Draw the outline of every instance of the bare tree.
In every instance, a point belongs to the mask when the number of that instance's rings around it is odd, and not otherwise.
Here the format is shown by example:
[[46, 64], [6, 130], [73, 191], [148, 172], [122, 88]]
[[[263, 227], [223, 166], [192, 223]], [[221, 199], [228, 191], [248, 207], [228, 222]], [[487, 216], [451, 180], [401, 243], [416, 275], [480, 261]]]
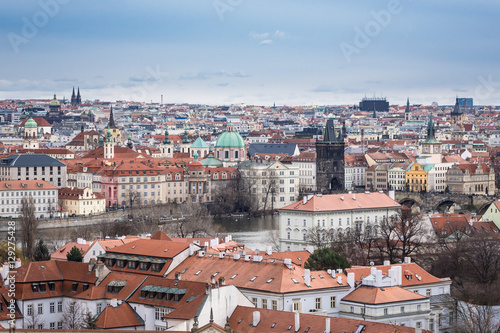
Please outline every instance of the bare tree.
[[68, 304], [62, 316], [62, 320], [65, 324], [65, 328], [70, 329], [77, 330], [83, 328], [84, 320], [84, 313], [80, 303], [72, 299]]
[[422, 246], [425, 237], [427, 232], [422, 220], [416, 215], [399, 214], [390, 217], [389, 219], [384, 219], [380, 225], [380, 238], [375, 242], [380, 254], [382, 260], [386, 258], [392, 263], [398, 260], [403, 261], [404, 258], [417, 253]]
[[205, 205], [193, 202], [191, 203], [184, 203], [180, 208], [183, 216], [176, 221], [173, 221], [167, 226], [170, 232], [177, 235], [182, 238], [189, 237], [204, 236], [214, 234], [215, 230], [213, 223], [213, 218], [209, 213]]
[[35, 214], [35, 210], [34, 199], [30, 196], [29, 198], [23, 197], [22, 202], [22, 214], [20, 222], [21, 228], [21, 241], [23, 256], [31, 260], [33, 259], [33, 253], [35, 245], [36, 239], [36, 233], [38, 226], [38, 221]]
[[280, 246], [279, 231], [277, 230], [270, 230], [266, 236], [266, 243], [272, 246], [272, 250], [275, 252], [279, 252], [280, 250]]
[[39, 314], [37, 308], [32, 308], [30, 313], [27, 314], [25, 319], [26, 321], [27, 328], [29, 328], [38, 329], [40, 325], [43, 325], [44, 323], [43, 315]]
[[313, 228], [309, 228], [306, 234], [306, 241], [316, 249], [322, 249], [331, 247], [333, 239], [333, 235], [325, 229], [315, 226], [311, 227]]
[[476, 305], [463, 302], [458, 302], [457, 307], [457, 323], [451, 325], [455, 332], [460, 333], [487, 333], [500, 332], [500, 320], [497, 316], [499, 315], [498, 310], [496, 311], [494, 307], [490, 306]]

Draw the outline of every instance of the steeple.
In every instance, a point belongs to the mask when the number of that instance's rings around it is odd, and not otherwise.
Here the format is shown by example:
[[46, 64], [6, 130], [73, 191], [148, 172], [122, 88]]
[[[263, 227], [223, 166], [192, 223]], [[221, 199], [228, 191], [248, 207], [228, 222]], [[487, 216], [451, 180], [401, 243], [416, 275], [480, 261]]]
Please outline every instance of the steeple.
[[410, 105], [409, 100], [409, 98], [407, 98], [407, 103], [405, 111], [405, 113], [411, 113]]
[[111, 105], [110, 114], [108, 125], [108, 129], [111, 128], [117, 129], [115, 128], [117, 128], [114, 120], [113, 109]]
[[456, 101], [453, 112], [455, 114], [460, 114], [461, 112], [460, 106], [459, 103], [459, 99], [457, 96]]
[[165, 139], [163, 140], [163, 144], [170, 144], [171, 142], [169, 138], [168, 126], [166, 123], [165, 132]]
[[111, 131], [109, 125], [108, 126], [106, 138], [104, 145], [104, 155], [103, 153], [105, 159], [113, 159], [114, 157], [114, 144], [111, 135]]
[[75, 93], [74, 87], [73, 85], [73, 89], [71, 97], [71, 104], [74, 105], [75, 103], [76, 96]]
[[182, 142], [184, 144], [189, 144], [190, 142], [188, 136], [188, 130], [186, 126], [184, 128], [184, 134]]
[[79, 88], [78, 86], [78, 90], [76, 98], [76, 105], [80, 105], [81, 103], [81, 97]]

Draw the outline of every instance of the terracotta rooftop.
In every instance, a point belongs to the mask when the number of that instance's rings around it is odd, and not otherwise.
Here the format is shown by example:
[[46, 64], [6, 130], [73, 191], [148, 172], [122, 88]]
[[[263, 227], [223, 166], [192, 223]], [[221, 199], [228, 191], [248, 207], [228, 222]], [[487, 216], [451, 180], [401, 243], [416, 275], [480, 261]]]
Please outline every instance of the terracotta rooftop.
[[428, 298], [412, 291], [407, 290], [399, 286], [378, 288], [380, 287], [365, 286], [363, 285], [357, 288], [347, 295], [341, 300], [359, 303], [374, 304], [381, 304], [404, 301], [425, 299]]
[[[291, 312], [280, 311], [260, 309], [249, 307], [238, 306], [229, 319], [229, 323], [234, 333], [247, 332], [257, 333], [266, 332], [324, 332], [326, 327], [326, 319], [330, 318], [330, 324], [329, 331], [332, 333], [359, 332], [370, 333], [385, 333], [389, 332], [408, 333], [415, 333], [415, 328], [401, 326], [397, 326], [397, 331], [394, 325], [359, 320], [322, 316], [310, 314], [299, 314], [300, 329], [295, 329], [295, 313]], [[255, 327], [252, 325], [253, 319], [253, 314], [257, 310], [260, 314], [260, 321]]]
[[139, 316], [131, 307], [128, 303], [122, 303], [114, 307], [110, 305], [105, 308], [101, 313], [98, 318], [96, 322], [96, 326], [102, 329], [107, 329], [120, 328], [141, 326], [144, 325], [144, 322]]
[[315, 212], [320, 211], [336, 211], [360, 209], [389, 208], [401, 208], [400, 204], [383, 193], [375, 192], [370, 193], [343, 194], [321, 195], [315, 195], [305, 203], [301, 201], [291, 204], [280, 209], [280, 211], [286, 210]]

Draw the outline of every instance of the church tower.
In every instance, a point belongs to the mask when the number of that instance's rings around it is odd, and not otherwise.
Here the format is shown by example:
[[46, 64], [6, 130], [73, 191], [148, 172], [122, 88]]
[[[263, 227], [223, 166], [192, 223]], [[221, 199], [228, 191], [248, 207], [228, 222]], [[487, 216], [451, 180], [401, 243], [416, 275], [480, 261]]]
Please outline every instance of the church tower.
[[162, 158], [172, 158], [173, 156], [173, 145], [171, 144], [171, 140], [169, 139], [168, 124], [166, 124], [165, 131], [165, 138], [160, 146]]
[[108, 126], [106, 139], [104, 143], [104, 159], [113, 159], [114, 157], [114, 143], [112, 139], [111, 132], [110, 128]]
[[343, 192], [345, 187], [344, 160], [344, 135], [343, 130], [339, 128], [335, 129], [333, 119], [328, 119], [324, 130], [323, 141], [316, 140], [316, 147], [317, 156], [316, 161], [316, 188], [318, 192], [326, 193], [339, 192]]
[[37, 127], [37, 123], [30, 117], [26, 122], [24, 126], [24, 133], [23, 148], [26, 149], [39, 149], [38, 132]]
[[184, 128], [184, 135], [181, 143], [180, 150], [183, 153], [190, 153], [191, 142], [189, 141], [188, 134], [188, 130], [186, 126]]
[[407, 98], [407, 103], [405, 111], [405, 119], [406, 121], [410, 121], [412, 117], [412, 114], [409, 101], [409, 98]]
[[463, 120], [463, 113], [460, 107], [459, 103], [459, 99], [457, 96], [456, 101], [453, 111], [451, 113], [451, 120], [452, 124], [456, 125], [460, 124]]
[[436, 140], [435, 135], [434, 121], [431, 113], [428, 124], [427, 135], [427, 139], [422, 142], [421, 147], [421, 156], [431, 157], [431, 163], [442, 163], [442, 143]]

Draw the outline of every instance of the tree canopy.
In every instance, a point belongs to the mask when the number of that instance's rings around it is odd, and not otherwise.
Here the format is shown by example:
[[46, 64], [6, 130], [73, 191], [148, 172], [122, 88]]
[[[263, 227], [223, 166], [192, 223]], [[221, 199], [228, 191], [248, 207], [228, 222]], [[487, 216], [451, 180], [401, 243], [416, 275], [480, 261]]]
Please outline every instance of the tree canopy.
[[75, 246], [74, 246], [66, 256], [68, 261], [82, 262], [83, 258], [83, 254], [82, 251]]
[[33, 257], [35, 261], [43, 261], [50, 260], [50, 255], [47, 247], [44, 243], [42, 239], [41, 239], [37, 241], [37, 242], [34, 250]]
[[310, 256], [304, 266], [306, 269], [310, 269], [314, 271], [320, 270], [337, 269], [344, 269], [350, 267], [349, 263], [345, 257], [329, 248], [325, 248], [314, 251]]

